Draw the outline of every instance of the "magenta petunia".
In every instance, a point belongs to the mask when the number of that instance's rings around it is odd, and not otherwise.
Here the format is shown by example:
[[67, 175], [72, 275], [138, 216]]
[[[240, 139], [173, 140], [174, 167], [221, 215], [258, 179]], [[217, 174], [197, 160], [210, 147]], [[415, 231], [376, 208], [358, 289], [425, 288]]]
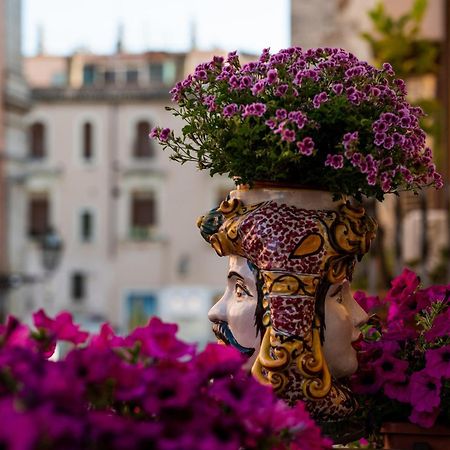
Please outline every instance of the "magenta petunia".
[[429, 343], [438, 338], [450, 335], [450, 309], [447, 309], [446, 311], [434, 319], [431, 329], [425, 333], [425, 337]]
[[[428, 374], [437, 378], [444, 377], [450, 379], [450, 345], [449, 345], [435, 349], [428, 349], [425, 354], [426, 360], [426, 367], [425, 369]], [[447, 332], [447, 338], [449, 335]]]
[[426, 369], [416, 372], [411, 375], [410, 383], [411, 387], [411, 403], [417, 412], [431, 412], [435, 408], [439, 406], [440, 402], [441, 380], [429, 374]]
[[410, 421], [424, 428], [429, 428], [434, 425], [439, 414], [439, 408], [435, 407], [430, 411], [420, 411], [416, 409], [413, 409], [409, 417]]
[[383, 305], [384, 304], [380, 299], [378, 296], [367, 296], [365, 292], [358, 290], [360, 291], [357, 291], [353, 294], [354, 298], [357, 302], [364, 310], [368, 312], [374, 309]]
[[36, 421], [32, 413], [21, 411], [17, 404], [12, 397], [2, 397], [0, 400], [0, 415], [2, 418], [2, 424], [0, 427], [0, 441], [5, 449], [12, 450], [24, 450], [37, 448], [39, 437], [39, 425]]
[[373, 363], [373, 366], [378, 377], [384, 382], [388, 381], [395, 382], [403, 382], [406, 378], [406, 372], [409, 366], [408, 362], [397, 358], [386, 352], [387, 353], [383, 353], [382, 357]]
[[384, 380], [377, 376], [377, 373], [372, 368], [368, 367], [360, 367], [357, 373], [351, 377], [350, 381], [352, 390], [356, 393], [361, 394], [374, 394], [379, 391], [382, 385]]
[[144, 327], [138, 327], [129, 335], [128, 339], [129, 343], [140, 342], [142, 352], [147, 356], [166, 359], [175, 359], [183, 357], [192, 356], [195, 352], [195, 347], [185, 343], [176, 338], [176, 333], [179, 327], [175, 324], [163, 323], [159, 318], [153, 317], [150, 321], [148, 326]]
[[34, 323], [37, 328], [44, 331], [56, 339], [70, 342], [74, 344], [78, 344], [83, 343], [87, 340], [89, 333], [81, 331], [79, 325], [74, 324], [71, 314], [67, 312], [61, 312], [53, 319], [48, 317], [42, 308], [39, 311], [33, 314]]
[[383, 388], [385, 393], [387, 397], [405, 403], [410, 403], [411, 399], [411, 388], [409, 376], [402, 381], [393, 381], [389, 380], [384, 384]]

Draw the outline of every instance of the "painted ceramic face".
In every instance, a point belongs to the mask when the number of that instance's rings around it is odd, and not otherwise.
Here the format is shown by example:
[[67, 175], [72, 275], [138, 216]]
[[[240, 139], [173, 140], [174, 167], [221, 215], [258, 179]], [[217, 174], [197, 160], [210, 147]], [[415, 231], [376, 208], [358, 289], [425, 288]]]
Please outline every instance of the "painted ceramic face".
[[361, 334], [360, 328], [368, 319], [368, 315], [359, 305], [355, 300], [351, 292], [349, 281], [345, 281], [339, 285], [334, 285], [329, 288], [325, 302], [325, 326], [323, 348], [324, 356], [329, 368], [330, 372], [335, 378], [339, 378], [350, 375], [356, 372], [358, 365], [356, 350], [353, 348], [352, 343], [358, 340]]
[[261, 340], [255, 324], [255, 315], [258, 299], [255, 277], [246, 259], [238, 256], [229, 256], [229, 267], [226, 290], [221, 298], [210, 310], [208, 314], [209, 320], [213, 322], [213, 330], [220, 341], [232, 345], [249, 357], [248, 361], [245, 365], [246, 368], [250, 369], [258, 353]]
[[[254, 274], [245, 258], [232, 255], [229, 259], [229, 267], [227, 287], [223, 296], [211, 309], [208, 314], [209, 320], [213, 322], [213, 329], [219, 340], [232, 345], [248, 355], [249, 359], [245, 367], [250, 369], [259, 351], [261, 340], [255, 325], [255, 315], [258, 299]], [[325, 359], [333, 376], [339, 378], [350, 375], [357, 370], [357, 355], [352, 343], [360, 338], [360, 326], [367, 321], [368, 316], [353, 298], [348, 280], [340, 284], [331, 286], [328, 292], [325, 302], [325, 328], [323, 348]]]

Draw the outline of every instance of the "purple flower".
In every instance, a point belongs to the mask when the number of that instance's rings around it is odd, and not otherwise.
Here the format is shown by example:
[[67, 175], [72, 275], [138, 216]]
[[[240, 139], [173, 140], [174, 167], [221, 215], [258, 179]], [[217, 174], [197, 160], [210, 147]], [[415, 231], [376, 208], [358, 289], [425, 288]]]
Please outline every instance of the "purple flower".
[[252, 83], [252, 78], [249, 76], [243, 76], [240, 82], [240, 88], [243, 89], [250, 87]]
[[0, 428], [0, 440], [6, 449], [11, 450], [23, 450], [37, 448], [39, 433], [39, 426], [32, 414], [20, 411], [14, 399], [6, 397], [0, 400], [0, 412], [2, 419], [2, 425]]
[[160, 133], [159, 138], [160, 140], [164, 142], [168, 140], [171, 130], [168, 128], [163, 128]]
[[204, 105], [206, 105], [207, 106], [209, 111], [215, 111], [217, 107], [216, 102], [216, 98], [214, 95], [210, 95], [206, 97], [205, 98], [203, 101]]
[[410, 403], [411, 399], [411, 392], [410, 379], [406, 378], [402, 381], [397, 381], [387, 380], [383, 387], [385, 393], [387, 397], [404, 403]]
[[358, 131], [354, 131], [356, 132], [348, 133], [344, 134], [342, 143], [343, 143], [344, 148], [347, 150], [351, 148], [354, 143], [358, 141], [359, 135], [358, 136]]
[[362, 291], [357, 291], [353, 294], [354, 298], [357, 302], [365, 311], [369, 312], [375, 308], [376, 308], [382, 304], [378, 296], [368, 296]]
[[313, 105], [316, 109], [320, 108], [321, 104], [325, 103], [328, 99], [328, 96], [326, 92], [322, 92], [314, 96], [313, 101]]
[[153, 317], [147, 327], [138, 327], [130, 334], [129, 338], [130, 342], [134, 342], [139, 341], [141, 346], [141, 351], [146, 355], [151, 357], [176, 359], [182, 357], [189, 356], [194, 353], [194, 349], [192, 345], [188, 345], [176, 338], [176, 334], [178, 327], [176, 324], [171, 324], [163, 323], [158, 317]]
[[386, 172], [382, 173], [380, 179], [381, 183], [381, 187], [382, 191], [386, 193], [390, 192], [392, 184], [392, 175], [390, 171], [388, 172]]
[[279, 97], [283, 97], [286, 93], [288, 89], [288, 85], [286, 84], [282, 84], [278, 86], [276, 91], [275, 94], [275, 95]]
[[239, 61], [239, 57], [237, 55], [237, 51], [233, 51], [228, 53], [226, 60], [228, 63], [232, 64]]
[[306, 124], [307, 122], [307, 118], [305, 114], [303, 112], [299, 111], [292, 111], [288, 114], [288, 118], [297, 125], [298, 129], [302, 129]]
[[284, 129], [281, 134], [282, 134], [282, 140], [284, 141], [291, 142], [295, 141], [295, 135], [296, 137], [295, 131], [288, 129]]
[[238, 107], [236, 103], [233, 103], [228, 105], [223, 108], [223, 116], [229, 118], [227, 117], [231, 117], [236, 114], [237, 114], [238, 110]]
[[401, 79], [397, 79], [393, 81], [396, 84], [400, 91], [403, 95], [406, 95], [407, 91], [406, 90], [406, 83]]
[[157, 139], [159, 137], [160, 129], [159, 127], [153, 127], [150, 132], [149, 134], [149, 138], [153, 139]]
[[336, 155], [328, 154], [326, 159], [325, 162], [325, 166], [327, 166], [331, 167], [335, 169], [339, 169], [343, 167], [344, 165], [344, 157], [341, 155]]
[[388, 130], [388, 124], [385, 122], [380, 120], [376, 120], [378, 121], [374, 122], [372, 128], [374, 132], [378, 133], [382, 133]]
[[387, 136], [384, 141], [383, 144], [384, 148], [391, 150], [394, 146], [394, 140], [391, 136]]
[[[450, 345], [449, 345], [435, 349], [428, 349], [425, 354], [426, 360], [426, 369], [425, 369], [428, 374], [437, 378], [443, 377], [450, 378]], [[450, 325], [446, 324], [448, 329], [446, 335], [448, 336], [450, 333]]]
[[395, 75], [395, 73], [391, 65], [392, 64], [387, 63], [383, 63], [383, 69], [388, 75], [393, 76]]
[[297, 72], [293, 80], [293, 81], [296, 85], [300, 86], [302, 85], [303, 77], [303, 71], [301, 70]]
[[259, 59], [260, 62], [267, 62], [270, 58], [270, 48], [264, 48], [262, 51], [262, 52]]
[[296, 145], [297, 145], [298, 150], [301, 155], [309, 156], [312, 155], [315, 146], [314, 142], [311, 137], [305, 137], [302, 141], [298, 141]]
[[419, 280], [416, 274], [412, 271], [406, 268], [405, 268], [400, 275], [391, 282], [391, 288], [388, 292], [385, 298], [386, 302], [390, 303], [388, 315], [388, 320], [390, 321], [396, 318], [401, 318], [405, 312], [402, 307], [405, 303], [417, 289], [419, 285]]
[[232, 75], [229, 79], [228, 83], [231, 88], [236, 89], [240, 86], [240, 83], [238, 77], [236, 75]]
[[207, 80], [207, 72], [203, 68], [199, 68], [201, 69], [196, 70], [194, 74], [194, 78], [198, 79], [199, 80]]
[[408, 362], [394, 357], [387, 352], [384, 352], [381, 358], [374, 362], [374, 368], [377, 374], [384, 382], [388, 381], [395, 382], [403, 382], [406, 378], [406, 372], [408, 368]]
[[254, 116], [259, 117], [263, 116], [266, 111], [267, 108], [265, 104], [261, 103], [254, 103], [252, 104], [246, 105], [244, 108], [244, 113], [243, 111], [242, 117]]
[[411, 376], [411, 403], [415, 410], [419, 412], [432, 412], [434, 408], [439, 406], [441, 400], [440, 398], [441, 382], [440, 378], [432, 377], [425, 369], [418, 372], [414, 372]]
[[266, 84], [266, 81], [264, 80], [259, 80], [251, 89], [251, 91], [253, 95], [258, 95], [263, 92]]
[[383, 380], [379, 378], [373, 368], [368, 366], [364, 366], [353, 376], [351, 378], [351, 386], [353, 391], [357, 393], [364, 394], [373, 394], [380, 390]]
[[444, 185], [443, 177], [438, 173], [436, 171], [433, 175], [433, 182], [435, 186], [436, 189], [441, 189]]
[[407, 183], [412, 183], [414, 179], [410, 171], [406, 167], [402, 166], [401, 165], [399, 169], [401, 174], [404, 178]]
[[277, 69], [269, 69], [267, 73], [267, 81], [269, 84], [273, 84], [277, 81], [278, 77], [278, 73]]
[[53, 319], [49, 318], [45, 313], [43, 309], [40, 309], [39, 311], [33, 314], [34, 323], [37, 328], [46, 332], [55, 339], [67, 341], [76, 344], [84, 343], [89, 335], [87, 332], [83, 332], [79, 330], [79, 326], [74, 324], [71, 314], [67, 312], [62, 312]]
[[280, 120], [285, 120], [287, 117], [287, 111], [285, 109], [281, 108], [279, 109], [277, 109], [275, 113], [277, 119]]
[[438, 416], [440, 411], [438, 407], [435, 407], [432, 411], [428, 412], [418, 411], [417, 409], [413, 409], [411, 414], [408, 419], [413, 423], [425, 428], [429, 428], [433, 426]]
[[387, 137], [385, 133], [376, 133], [375, 135], [375, 139], [374, 141], [375, 145], [379, 146], [383, 144], [386, 138]]
[[400, 123], [401, 127], [406, 128], [410, 128], [411, 124], [411, 120], [410, 117], [405, 116], [400, 119]]
[[269, 119], [265, 121], [265, 123], [271, 130], [275, 129], [275, 128], [277, 124], [273, 119]]
[[370, 94], [375, 97], [379, 97], [381, 93], [380, 89], [377, 87], [372, 86], [370, 90]]
[[343, 91], [343, 84], [341, 83], [337, 83], [332, 85], [332, 90], [336, 95], [340, 95]]

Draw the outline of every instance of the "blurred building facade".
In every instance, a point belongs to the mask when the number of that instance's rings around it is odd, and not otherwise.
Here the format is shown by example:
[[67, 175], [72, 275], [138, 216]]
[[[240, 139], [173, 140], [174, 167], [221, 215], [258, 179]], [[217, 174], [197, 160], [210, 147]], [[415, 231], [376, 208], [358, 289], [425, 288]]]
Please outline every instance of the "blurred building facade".
[[0, 0], [0, 279], [0, 311], [2, 318], [4, 313], [17, 299], [17, 292], [10, 289], [9, 283], [12, 273], [22, 273], [26, 263], [27, 243], [24, 232], [25, 226], [26, 192], [25, 188], [26, 170], [26, 154], [27, 150], [25, 116], [30, 107], [30, 95], [22, 72], [21, 37], [21, 2], [17, 0]]
[[[31, 310], [41, 306], [51, 313], [64, 309], [72, 311], [86, 326], [106, 319], [124, 331], [144, 322], [151, 314], [179, 323], [181, 336], [203, 342], [211, 338], [206, 313], [223, 289], [226, 272], [226, 260], [218, 258], [201, 238], [195, 224], [197, 216], [217, 205], [234, 185], [226, 178], [214, 178], [190, 165], [183, 166], [171, 161], [158, 145], [147, 138], [153, 125], [163, 125], [179, 131], [183, 124], [164, 109], [170, 102], [169, 88], [185, 74], [193, 55], [153, 52], [127, 55], [119, 46], [116, 54], [106, 56], [78, 53], [66, 58], [41, 54], [25, 60], [26, 77], [32, 89], [33, 107], [27, 118], [29, 134], [27, 191], [28, 197], [28, 237], [33, 240], [50, 224], [56, 227], [64, 240], [65, 248], [61, 266], [51, 281], [39, 291], [35, 289]], [[209, 55], [195, 55], [204, 61]]]

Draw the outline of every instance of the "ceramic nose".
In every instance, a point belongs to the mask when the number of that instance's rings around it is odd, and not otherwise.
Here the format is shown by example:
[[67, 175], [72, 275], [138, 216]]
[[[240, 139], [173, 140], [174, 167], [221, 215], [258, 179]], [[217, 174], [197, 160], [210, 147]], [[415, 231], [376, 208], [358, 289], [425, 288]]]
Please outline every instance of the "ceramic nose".
[[212, 306], [208, 313], [208, 319], [212, 322], [223, 321], [227, 321], [226, 308], [226, 303], [224, 299], [224, 297], [222, 297], [217, 303]]
[[363, 324], [367, 323], [369, 319], [369, 315], [367, 313], [357, 302], [353, 297], [352, 299], [352, 317], [354, 326], [358, 328], [362, 326]]

